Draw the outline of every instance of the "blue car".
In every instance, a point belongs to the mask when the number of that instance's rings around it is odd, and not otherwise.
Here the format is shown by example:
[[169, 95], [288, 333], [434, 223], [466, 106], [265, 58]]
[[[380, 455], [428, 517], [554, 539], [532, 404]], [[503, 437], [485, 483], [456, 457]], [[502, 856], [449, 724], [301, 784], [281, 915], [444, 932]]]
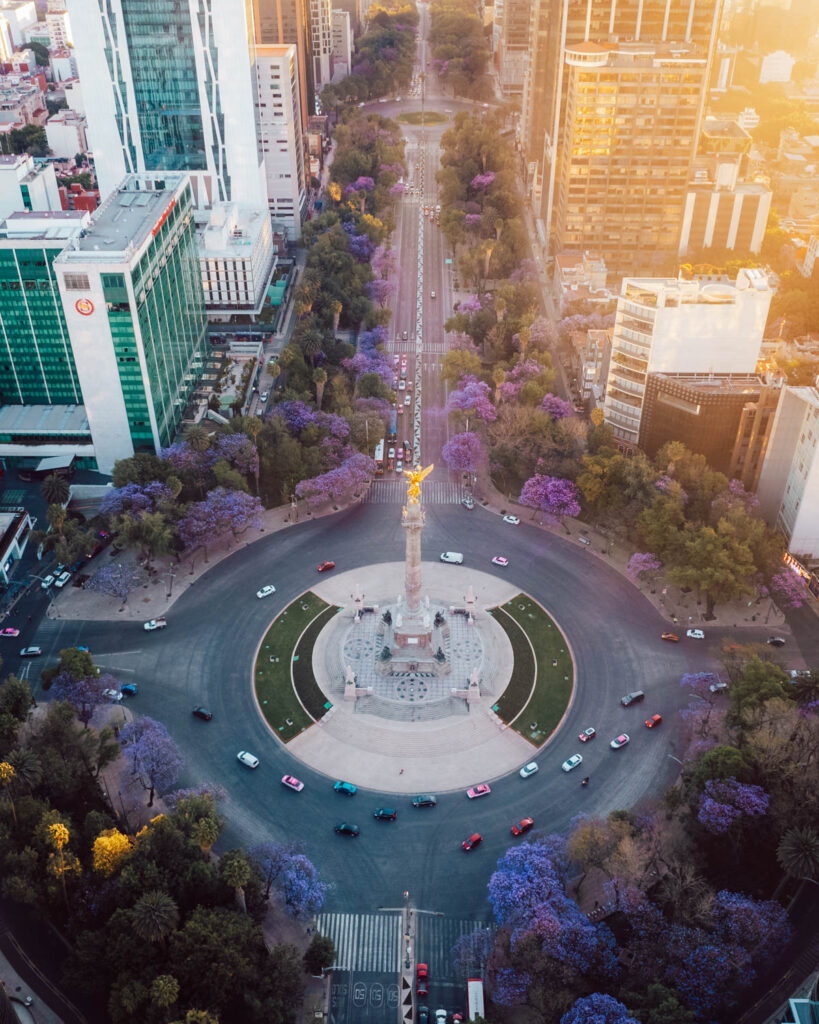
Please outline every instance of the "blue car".
[[125, 696], [136, 696], [138, 693], [138, 685], [134, 683], [125, 683], [120, 688], [120, 692]]
[[349, 782], [343, 781], [336, 781], [334, 785], [334, 790], [339, 793], [342, 793], [349, 796], [355, 795], [357, 791], [357, 787]]

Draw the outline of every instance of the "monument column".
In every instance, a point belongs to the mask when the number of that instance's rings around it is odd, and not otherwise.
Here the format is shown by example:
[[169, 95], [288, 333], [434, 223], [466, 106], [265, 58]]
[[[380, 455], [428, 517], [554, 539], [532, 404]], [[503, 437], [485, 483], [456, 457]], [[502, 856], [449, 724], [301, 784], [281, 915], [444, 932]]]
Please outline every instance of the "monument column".
[[422, 582], [421, 561], [421, 531], [424, 525], [424, 511], [417, 501], [404, 507], [402, 517], [402, 525], [406, 531], [405, 584], [405, 591], [407, 607], [410, 614], [418, 612], [420, 608], [420, 602]]

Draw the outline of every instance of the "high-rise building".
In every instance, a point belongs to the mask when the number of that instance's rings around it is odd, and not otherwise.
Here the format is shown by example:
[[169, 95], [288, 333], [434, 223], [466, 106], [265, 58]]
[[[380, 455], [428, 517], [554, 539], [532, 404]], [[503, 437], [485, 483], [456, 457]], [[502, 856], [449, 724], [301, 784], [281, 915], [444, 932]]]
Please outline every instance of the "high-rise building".
[[0, 220], [17, 211], [58, 211], [62, 209], [54, 168], [51, 164], [37, 163], [29, 154], [0, 155]]
[[332, 0], [309, 0], [309, 5], [311, 29], [311, 56], [313, 64], [313, 74], [316, 92], [331, 82], [333, 74], [332, 8]]
[[88, 136], [103, 197], [114, 190], [126, 174], [160, 171], [189, 173], [195, 202], [201, 208], [232, 199], [264, 209], [266, 202], [262, 161], [255, 132], [251, 12], [242, 0], [227, 0], [201, 7], [166, 0], [68, 0], [88, 122]]
[[303, 144], [304, 130], [299, 99], [297, 51], [295, 45], [256, 45], [256, 71], [258, 135], [263, 157], [269, 210], [272, 220], [285, 228], [288, 239], [295, 240], [300, 236], [302, 220], [307, 210], [307, 185]]
[[110, 472], [115, 461], [139, 451], [155, 451], [169, 444], [179, 426], [204, 363], [208, 348], [207, 326], [194, 221], [193, 195], [189, 179], [184, 173], [129, 174], [95, 213], [87, 230], [53, 261], [99, 471]]
[[769, 522], [784, 532], [790, 553], [819, 560], [819, 413], [819, 378], [813, 387], [787, 387], [783, 391], [772, 429], [758, 490], [761, 507]]
[[264, 45], [295, 45], [298, 59], [300, 110], [302, 124], [306, 125], [308, 117], [314, 112], [317, 92], [311, 46], [312, 34], [312, 24], [307, 0], [253, 0], [253, 12], [256, 43]]
[[639, 442], [648, 375], [652, 373], [722, 374], [755, 372], [772, 295], [765, 273], [756, 269], [742, 269], [734, 282], [653, 278], [627, 278], [623, 280], [617, 307], [605, 405], [605, 419], [612, 427], [615, 440], [624, 449], [636, 447]]
[[[677, 247], [685, 195], [681, 185], [694, 157], [720, 17], [721, 0], [533, 0], [529, 33], [530, 57], [524, 85], [521, 137], [529, 188], [542, 239], [555, 253], [570, 244], [599, 251], [611, 268], [623, 267], [632, 253], [644, 263], [659, 240], [673, 256]], [[624, 239], [623, 258], [609, 260], [610, 238], [596, 239], [600, 234]], [[575, 244], [574, 235], [588, 227], [594, 234]], [[580, 215], [584, 201], [598, 208], [596, 214]], [[642, 230], [644, 242], [634, 238]]]
[[341, 76], [349, 74], [351, 67], [353, 40], [353, 29], [352, 22], [349, 12], [334, 7], [332, 11], [332, 27], [334, 70], [334, 75], [337, 79]]
[[229, 319], [237, 313], [257, 315], [262, 309], [276, 262], [271, 223], [267, 211], [243, 207], [238, 204], [216, 204], [207, 214], [207, 221], [198, 228], [199, 257], [206, 310], [210, 319]]
[[500, 28], [498, 56], [498, 72], [501, 89], [506, 94], [520, 94], [523, 88], [524, 78], [529, 58], [530, 0], [505, 0], [502, 11], [502, 22]]

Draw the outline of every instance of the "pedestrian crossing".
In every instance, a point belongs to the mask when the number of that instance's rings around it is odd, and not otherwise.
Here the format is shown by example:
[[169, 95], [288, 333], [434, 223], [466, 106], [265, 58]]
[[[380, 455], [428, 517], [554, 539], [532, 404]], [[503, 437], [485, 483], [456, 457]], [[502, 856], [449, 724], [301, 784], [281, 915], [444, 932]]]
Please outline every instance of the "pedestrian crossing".
[[[418, 354], [415, 340], [411, 338], [410, 340], [393, 343], [389, 348], [389, 352], [393, 354], [405, 354], [408, 356], [414, 356]], [[444, 355], [449, 350], [446, 341], [429, 342], [425, 340], [422, 345], [421, 355], [428, 355], [433, 354], [438, 355]]]
[[428, 963], [431, 977], [441, 980], [456, 980], [452, 956], [452, 950], [455, 944], [463, 935], [470, 934], [486, 926], [476, 921], [422, 914], [417, 914], [416, 919], [416, 960]]
[[[374, 480], [369, 490], [366, 501], [371, 504], [402, 504], [406, 503], [407, 483], [403, 477], [394, 479], [378, 479]], [[459, 484], [446, 481], [427, 481], [423, 483], [422, 502], [426, 505], [458, 504], [464, 495]]]

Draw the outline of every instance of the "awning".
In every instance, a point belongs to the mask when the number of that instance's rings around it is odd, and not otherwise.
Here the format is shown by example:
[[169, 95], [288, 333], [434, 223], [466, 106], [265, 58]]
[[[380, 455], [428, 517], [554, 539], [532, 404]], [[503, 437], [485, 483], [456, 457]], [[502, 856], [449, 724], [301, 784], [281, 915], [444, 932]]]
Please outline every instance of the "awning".
[[41, 458], [34, 468], [36, 472], [53, 472], [57, 470], [70, 467], [76, 457], [73, 453], [67, 453], [63, 455]]

